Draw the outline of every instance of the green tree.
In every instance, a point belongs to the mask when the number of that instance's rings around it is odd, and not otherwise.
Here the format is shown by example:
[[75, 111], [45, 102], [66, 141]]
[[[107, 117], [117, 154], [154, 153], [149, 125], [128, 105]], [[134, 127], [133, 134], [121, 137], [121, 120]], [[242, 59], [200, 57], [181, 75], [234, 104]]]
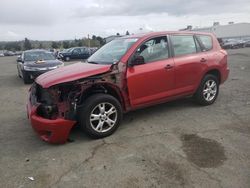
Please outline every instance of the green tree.
[[51, 46], [54, 50], [55, 49], [59, 48], [59, 46], [58, 42], [53, 41]]
[[20, 42], [7, 42], [5, 45], [5, 49], [7, 50], [16, 51], [20, 51], [21, 49]]
[[130, 35], [129, 31], [126, 31], [126, 35]]
[[92, 40], [96, 40], [96, 36], [94, 34], [92, 37]]
[[31, 43], [30, 42], [28, 38], [25, 38], [24, 43], [24, 49], [27, 50], [32, 49]]
[[97, 35], [96, 39], [99, 43], [101, 46], [105, 44], [105, 41], [102, 37], [98, 36]]
[[68, 47], [69, 49], [70, 43], [69, 45], [69, 41], [63, 41], [63, 48], [67, 49]]
[[117, 36], [120, 36], [120, 33], [116, 33]]

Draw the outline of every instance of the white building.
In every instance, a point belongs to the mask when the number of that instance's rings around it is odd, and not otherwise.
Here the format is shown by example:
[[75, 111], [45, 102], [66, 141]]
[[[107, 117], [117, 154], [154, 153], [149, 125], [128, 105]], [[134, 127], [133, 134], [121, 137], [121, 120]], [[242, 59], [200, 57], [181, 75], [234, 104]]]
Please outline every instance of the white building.
[[246, 38], [250, 38], [250, 23], [235, 23], [231, 22], [227, 25], [219, 25], [218, 21], [217, 23], [216, 21], [212, 27], [198, 28], [192, 29], [192, 31], [204, 32], [208, 32], [213, 33], [217, 36], [217, 38], [227, 39], [228, 38], [240, 38], [238, 39]]

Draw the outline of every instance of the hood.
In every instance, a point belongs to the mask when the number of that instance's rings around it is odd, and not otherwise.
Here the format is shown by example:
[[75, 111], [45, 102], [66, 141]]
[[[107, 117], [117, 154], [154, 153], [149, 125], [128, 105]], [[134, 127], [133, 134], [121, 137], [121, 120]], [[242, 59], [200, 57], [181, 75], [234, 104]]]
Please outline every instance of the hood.
[[37, 61], [25, 61], [24, 65], [31, 67], [52, 67], [57, 66], [63, 64], [63, 62], [56, 59], [55, 60], [51, 60]]
[[48, 88], [54, 85], [58, 84], [72, 81], [103, 73], [110, 71], [110, 69], [112, 65], [102, 65], [86, 63], [75, 63], [77, 64], [70, 65], [60, 68], [53, 70], [43, 74], [36, 79], [36, 82], [44, 88]]

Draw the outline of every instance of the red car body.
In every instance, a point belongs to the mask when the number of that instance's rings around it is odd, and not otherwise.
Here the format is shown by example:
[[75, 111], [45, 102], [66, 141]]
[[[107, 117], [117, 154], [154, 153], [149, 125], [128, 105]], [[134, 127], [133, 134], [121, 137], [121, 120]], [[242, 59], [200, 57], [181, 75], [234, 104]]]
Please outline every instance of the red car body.
[[[94, 89], [104, 89], [106, 93], [116, 97], [121, 104], [124, 112], [169, 101], [186, 96], [191, 96], [196, 92], [203, 77], [208, 73], [217, 75], [220, 85], [227, 79], [229, 72], [227, 64], [227, 52], [221, 48], [215, 36], [207, 33], [205, 35], [212, 38], [212, 48], [206, 51], [200, 51], [196, 53], [179, 56], [172, 55], [168, 58], [157, 61], [153, 63], [149, 63], [137, 66], [129, 66], [129, 62], [138, 47], [144, 42], [154, 37], [163, 36], [168, 36], [171, 41], [171, 35], [201, 35], [201, 33], [185, 32], [154, 32], [154, 33], [135, 35], [124, 37], [132, 39], [136, 38], [137, 40], [126, 52], [117, 63], [109, 65], [100, 65], [85, 63], [79, 63], [48, 72], [38, 77], [35, 82], [30, 91], [27, 107], [28, 116], [34, 129], [43, 140], [52, 143], [65, 143], [71, 129], [77, 121], [77, 114], [69, 115], [73, 111], [77, 111], [77, 106], [81, 104], [80, 96], [88, 95]], [[48, 108], [45, 106], [43, 110], [39, 110], [39, 106], [43, 103], [37, 100], [38, 96], [37, 92], [38, 88], [44, 92], [52, 96], [56, 109], [53, 115], [49, 117], [45, 117], [41, 112]], [[69, 98], [73, 95], [74, 100]], [[54, 108], [50, 106], [48, 110]]]

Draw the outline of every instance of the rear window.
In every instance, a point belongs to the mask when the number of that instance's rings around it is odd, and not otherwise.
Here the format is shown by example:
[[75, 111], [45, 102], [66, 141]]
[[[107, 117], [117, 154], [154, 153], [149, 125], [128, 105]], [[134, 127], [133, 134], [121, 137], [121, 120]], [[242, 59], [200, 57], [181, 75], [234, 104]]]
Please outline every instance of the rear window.
[[194, 39], [195, 38], [191, 35], [173, 35], [171, 38], [172, 40], [174, 51], [175, 56], [179, 56], [188, 54], [192, 54], [197, 52], [196, 45]]
[[212, 48], [212, 38], [210, 36], [204, 35], [197, 35], [198, 38], [203, 45], [205, 49], [205, 51], [211, 50]]

